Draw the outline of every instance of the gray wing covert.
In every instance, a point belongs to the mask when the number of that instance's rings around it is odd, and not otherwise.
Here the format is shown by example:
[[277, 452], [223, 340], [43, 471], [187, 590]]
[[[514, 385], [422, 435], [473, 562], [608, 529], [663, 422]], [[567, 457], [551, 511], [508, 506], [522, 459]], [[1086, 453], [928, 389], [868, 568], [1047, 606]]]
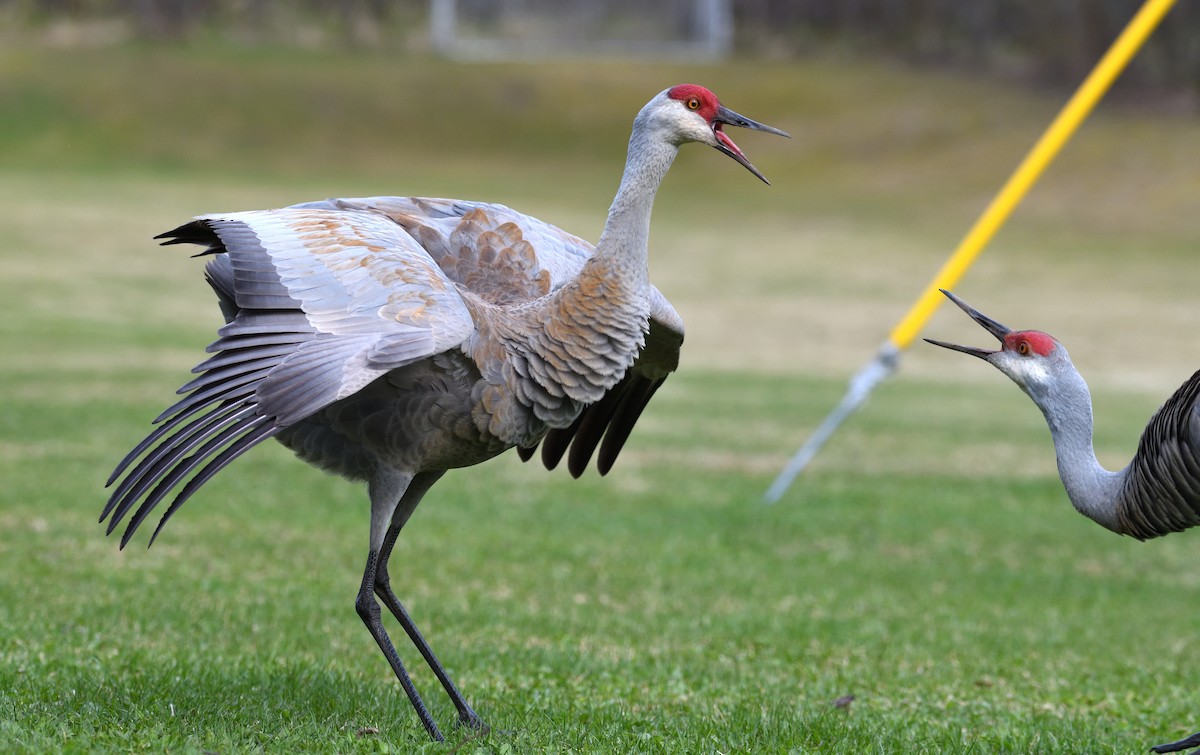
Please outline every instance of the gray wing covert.
[[448, 199], [409, 197], [368, 197], [325, 200], [296, 206], [307, 208], [346, 209], [376, 212], [393, 220], [414, 239], [455, 283], [494, 304], [514, 304], [543, 296], [574, 277], [595, 249], [591, 244], [554, 226], [499, 204]]
[[1168, 399], [1149, 422], [1139, 442], [1138, 450], [1126, 470], [1124, 484], [1119, 497], [1117, 509], [1118, 522], [1125, 533], [1142, 540], [1184, 530], [1200, 523], [1200, 372], [1196, 372]]
[[[377, 212], [395, 222], [420, 244], [451, 280], [494, 304], [515, 304], [543, 296], [574, 278], [594, 251], [593, 245], [550, 224], [498, 204], [448, 199], [382, 196], [378, 197], [329, 199], [296, 207]], [[597, 465], [602, 474], [608, 472], [641, 413], [668, 374], [676, 369], [684, 332], [683, 320], [660, 292], [652, 287], [652, 314], [644, 348], [626, 375], [599, 401], [585, 409], [575, 423], [568, 428], [551, 430], [542, 443], [542, 461], [552, 470], [569, 450], [568, 467], [573, 476], [580, 476], [599, 446]], [[529, 460], [537, 447], [517, 448], [522, 459]]]
[[184, 501], [219, 470], [253, 446], [337, 400], [354, 393], [389, 370], [460, 345], [475, 329], [465, 303], [437, 265], [395, 224], [375, 214], [287, 209], [203, 216], [161, 236], [164, 244], [195, 243], [207, 247], [203, 254], [218, 254], [206, 266], [206, 277], [216, 292], [227, 322], [208, 351], [217, 353], [192, 370], [201, 374], [178, 391], [187, 395], [154, 420], [161, 425], [126, 456], [109, 479], [110, 486], [124, 475], [101, 514], [101, 522], [111, 514], [109, 532], [141, 500], [122, 537], [123, 546], [151, 510], [192, 472], [163, 517], [154, 536]]

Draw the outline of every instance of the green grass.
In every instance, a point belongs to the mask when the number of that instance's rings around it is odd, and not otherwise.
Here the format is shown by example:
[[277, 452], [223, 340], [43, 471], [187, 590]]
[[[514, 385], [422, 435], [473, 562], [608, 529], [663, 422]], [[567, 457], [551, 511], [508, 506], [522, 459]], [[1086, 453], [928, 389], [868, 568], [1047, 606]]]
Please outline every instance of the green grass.
[[[400, 589], [472, 701], [499, 732], [469, 744], [467, 751], [824, 751], [933, 752], [1128, 751], [1190, 725], [1194, 699], [1186, 668], [1194, 623], [1187, 595], [1198, 588], [1183, 538], [1141, 547], [1087, 526], [1066, 506], [1054, 480], [824, 471], [805, 479], [788, 503], [767, 509], [757, 501], [770, 475], [744, 471], [779, 453], [757, 438], [731, 449], [725, 428], [745, 422], [807, 421], [834, 388], [824, 381], [682, 373], [611, 479], [562, 480], [507, 459], [448, 477], [414, 518], [397, 557]], [[71, 434], [81, 411], [57, 400], [29, 401], [13, 419], [38, 456], [5, 460], [6, 498], [0, 591], [0, 736], [12, 749], [297, 750], [411, 751], [425, 745], [423, 733], [351, 608], [366, 534], [362, 491], [299, 466], [280, 449], [266, 448], [238, 464], [185, 509], [154, 547], [119, 553], [92, 522], [100, 500], [95, 485], [116, 450], [134, 439], [124, 418], [148, 416], [158, 402], [128, 399], [94, 410], [86, 442]], [[883, 454], [894, 436], [914, 432], [902, 419], [867, 414], [853, 453]], [[886, 400], [928, 406], [946, 398], [944, 387], [895, 387]], [[423, 668], [417, 678], [443, 723], [454, 715]], [[845, 693], [857, 696], [848, 712], [830, 708]], [[931, 452], [954, 453], [955, 442], [945, 435]]]
[[[700, 68], [625, 65], [467, 66], [367, 55], [192, 48], [55, 52], [15, 47], [0, 52], [0, 161], [0, 751], [345, 752], [1133, 752], [1200, 727], [1193, 654], [1200, 577], [1186, 533], [1144, 545], [1108, 534], [1073, 512], [1059, 485], [1043, 419], [1014, 386], [977, 361], [918, 347], [777, 507], [759, 504], [774, 473], [841, 395], [847, 375], [867, 358], [1058, 106], [1060, 97], [849, 61], [743, 62]], [[365, 491], [305, 467], [276, 446], [260, 448], [208, 483], [147, 551], [143, 535], [122, 553], [97, 524], [104, 478], [198, 361], [218, 318], [195, 261], [148, 238], [200, 211], [271, 206], [329, 195], [425, 193], [498, 199], [594, 238], [601, 225], [633, 112], [653, 91], [682, 79], [709, 83], [738, 111], [794, 132], [792, 143], [749, 134], [737, 139], [775, 185], [768, 189], [708, 149], [682, 154], [656, 207], [652, 275], [690, 324], [682, 368], [657, 397], [611, 475], [574, 480], [505, 458], [447, 475], [414, 516], [393, 560], [397, 589], [468, 697], [495, 730], [483, 738], [452, 731], [453, 710], [409, 646], [399, 646], [451, 744], [431, 745], [352, 607], [366, 552]], [[1196, 132], [1190, 119], [1110, 103], [1085, 129], [959, 290], [981, 309], [1012, 325], [1045, 327], [1063, 338], [1096, 390], [1100, 456], [1119, 465], [1157, 402], [1195, 366], [1189, 341], [1200, 229], [1194, 222]], [[930, 325], [931, 336], [982, 344], [982, 332], [951, 311]]]

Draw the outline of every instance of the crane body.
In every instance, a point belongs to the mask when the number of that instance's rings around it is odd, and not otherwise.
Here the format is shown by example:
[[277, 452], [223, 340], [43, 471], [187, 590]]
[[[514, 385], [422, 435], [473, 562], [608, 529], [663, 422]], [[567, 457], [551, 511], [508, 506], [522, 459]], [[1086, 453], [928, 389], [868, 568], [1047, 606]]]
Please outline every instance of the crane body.
[[[1121, 470], [1109, 471], [1098, 462], [1093, 445], [1093, 408], [1088, 386], [1071, 361], [1064, 346], [1048, 334], [1034, 330], [1012, 330], [981, 313], [950, 292], [942, 292], [1001, 343], [1001, 349], [989, 350], [926, 339], [931, 344], [973, 355], [990, 363], [1019, 385], [1042, 411], [1053, 439], [1059, 474], [1070, 501], [1079, 512], [1112, 532], [1146, 540], [1200, 525], [1200, 371], [1195, 373], [1171, 395], [1148, 422], [1132, 460]], [[1200, 732], [1177, 742], [1152, 747], [1159, 754], [1200, 747]]]
[[204, 215], [160, 236], [166, 244], [199, 244], [210, 258], [204, 270], [226, 321], [194, 380], [179, 389], [184, 397], [156, 418], [160, 426], [130, 452], [109, 478], [116, 486], [101, 516], [110, 533], [128, 516], [122, 548], [158, 503], [175, 493], [150, 542], [180, 506], [217, 472], [254, 446], [273, 437], [313, 466], [367, 484], [371, 507], [368, 557], [354, 606], [387, 659], [431, 738], [443, 739], [383, 626], [379, 600], [392, 612], [454, 703], [461, 725], [487, 728], [453, 683], [391, 588], [388, 561], [399, 533], [427, 491], [447, 470], [477, 464], [516, 446], [527, 460], [541, 443], [545, 465], [552, 468], [569, 449], [569, 470], [578, 477], [599, 446], [598, 467], [607, 472], [650, 396], [676, 367], [685, 329], [679, 315], [647, 277], [648, 244], [653, 197], [682, 143], [697, 142], [714, 146], [766, 181], [722, 129], [728, 125], [787, 135], [728, 110], [703, 86], [681, 85], [661, 92], [640, 111], [634, 122], [624, 174], [597, 246], [501, 205], [458, 200], [393, 197], [324, 200], [281, 209]]

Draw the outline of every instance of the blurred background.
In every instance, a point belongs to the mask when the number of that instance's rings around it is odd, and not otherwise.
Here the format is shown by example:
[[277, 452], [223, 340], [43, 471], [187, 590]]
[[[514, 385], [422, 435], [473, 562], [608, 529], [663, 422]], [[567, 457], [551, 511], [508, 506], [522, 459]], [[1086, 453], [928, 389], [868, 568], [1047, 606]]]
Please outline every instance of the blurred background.
[[[1096, 0], [1084, 4], [1070, 0], [980, 0], [970, 3], [941, 0], [669, 0], [652, 4], [623, 0], [315, 0], [6, 0], [0, 4], [6, 43], [34, 42], [66, 46], [104, 46], [133, 42], [220, 40], [245, 44], [369, 48], [412, 53], [451, 49], [461, 36], [487, 42], [512, 42], [510, 53], [552, 50], [587, 54], [606, 44], [660, 56], [675, 44], [689, 43], [712, 54], [744, 54], [782, 58], [809, 55], [831, 45], [860, 54], [891, 56], [909, 63], [1012, 76], [1044, 84], [1071, 86], [1090, 68], [1140, 4], [1134, 0]], [[1125, 83], [1195, 90], [1200, 58], [1194, 39], [1200, 13], [1185, 3], [1172, 11], [1171, 21], [1160, 30], [1135, 63]], [[463, 49], [459, 54], [478, 57], [482, 52]]]
[[[1138, 2], [867, 0], [856, 1], [678, 0], [664, 3], [513, 0], [286, 2], [271, 0], [0, 0], [0, 165], [19, 204], [5, 215], [6, 236], [62, 253], [63, 243], [47, 243], [47, 224], [64, 231], [63, 180], [93, 201], [120, 186], [179, 202], [159, 208], [143, 202], [103, 229], [88, 229], [93, 260], [111, 245], [124, 260], [158, 264], [147, 236], [193, 213], [343, 194], [446, 194], [504, 202], [594, 239], [619, 174], [630, 118], [649, 95], [676, 81], [695, 80], [713, 87], [733, 108], [794, 133], [790, 143], [744, 135], [744, 148], [776, 184], [770, 189], [748, 184], [710, 155], [685, 155], [660, 196], [656, 278], [695, 324], [688, 351], [712, 366], [840, 374], [868, 356], [1134, 11]], [[995, 315], [1055, 328], [1090, 318], [1097, 303], [1128, 297], [1157, 334], [1184, 327], [1168, 300], [1129, 284], [1154, 272], [1132, 262], [1136, 254], [1175, 255], [1157, 273], [1179, 282], [1175, 252], [1193, 242], [1194, 128], [1200, 67], [1200, 12], [1186, 2], [1174, 9], [974, 272], [994, 279], [983, 289], [1029, 287], [1021, 306]], [[1180, 350], [1148, 334], [1110, 374], [1134, 382]], [[1057, 264], [1046, 276], [1012, 273], [1050, 258]], [[1100, 350], [1075, 337], [1084, 360]], [[17, 243], [2, 250], [6, 266], [16, 254]], [[1082, 287], [1083, 276], [1111, 282]]]
[[[650, 95], [673, 82], [695, 80], [716, 90], [732, 108], [793, 132], [790, 143], [745, 134], [743, 148], [776, 185], [757, 187], [712, 155], [684, 154], [659, 196], [654, 261], [656, 279], [692, 324], [687, 360], [711, 367], [841, 375], [865, 361], [1138, 6], [1137, 2], [862, 0], [851, 2], [753, 0], [591, 1], [483, 0], [284, 2], [273, 0], [1, 0], [0, 16], [0, 168], [11, 196], [1, 227], [12, 242], [0, 251], [14, 302], [38, 289], [17, 273], [33, 246], [59, 258], [73, 247], [81, 265], [126, 287], [128, 266], [176, 270], [146, 242], [149, 236], [197, 212], [291, 203], [329, 195], [436, 194], [504, 202], [594, 240], [619, 175], [630, 118]], [[1059, 332], [1089, 372], [1127, 387], [1161, 390], [1191, 364], [1177, 340], [1190, 326], [1184, 271], [1198, 234], [1193, 221], [1200, 12], [1185, 2], [1172, 12], [963, 284], [995, 317]], [[1141, 327], [1117, 355], [1102, 348], [1112, 327]], [[946, 355], [925, 353], [912, 366], [946, 368]], [[67, 215], [87, 211], [99, 226], [72, 228]], [[180, 295], [207, 296], [191, 284]], [[958, 363], [952, 373], [979, 374]], [[68, 236], [88, 238], [82, 250]]]
[[[608, 44], [659, 57], [685, 44], [713, 55], [736, 54], [782, 58], [810, 55], [832, 46], [863, 55], [889, 56], [909, 63], [1016, 77], [1043, 84], [1072, 86], [1095, 62], [1140, 4], [1134, 0], [1096, 0], [1084, 4], [1070, 0], [980, 0], [968, 4], [945, 0], [673, 0], [650, 4], [625, 0], [345, 0], [4, 0], [0, 7], [5, 42], [69, 46], [108, 46], [137, 41], [147, 42], [219, 40], [250, 45], [370, 48], [415, 54], [449, 50], [463, 37], [479, 42], [511, 42], [510, 55], [550, 50], [587, 55]], [[1127, 84], [1195, 90], [1200, 54], [1194, 40], [1200, 12], [1185, 3], [1171, 11], [1171, 22], [1158, 31], [1125, 78]], [[477, 57], [484, 53], [463, 48], [458, 54]]]
[[[340, 673], [390, 686], [351, 609], [367, 522], [363, 491], [304, 468], [279, 448], [261, 448], [220, 475], [174, 519], [154, 549], [118, 550], [95, 526], [107, 474], [186, 379], [220, 320], [197, 261], [151, 238], [199, 213], [280, 206], [332, 196], [427, 195], [498, 201], [595, 241], [619, 179], [632, 117], [652, 95], [678, 82], [706, 84], [737, 112], [791, 132], [791, 141], [749, 132], [731, 134], [773, 184], [768, 187], [713, 150], [685, 147], [658, 195], [651, 238], [651, 276], [689, 325], [680, 371], [656, 397], [610, 478], [540, 473], [509, 457], [447, 477], [418, 514], [406, 552], [443, 570], [417, 569], [403, 589], [477, 647], [437, 633], [488, 707], [526, 704], [536, 684], [491, 669], [490, 614], [531, 635], [554, 633], [546, 652], [509, 633], [501, 639], [557, 670], [583, 659], [640, 658], [663, 637], [688, 674], [722, 668], [722, 637], [775, 672], [768, 695], [830, 698], [872, 688], [876, 707], [899, 715], [860, 733], [865, 747], [920, 718], [954, 739], [973, 726], [937, 707], [939, 700], [1012, 711], [1018, 731], [1036, 731], [1028, 717], [1109, 721], [1133, 749], [1130, 702], [1070, 693], [1098, 666], [1172, 696], [1172, 719], [1143, 707], [1136, 726], [1194, 724], [1185, 661], [1198, 585], [1183, 535], [1146, 547], [1104, 533], [1069, 510], [1042, 417], [1019, 391], [987, 365], [919, 343], [778, 507], [757, 507], [763, 490], [904, 313], [1138, 6], [1137, 0], [431, 0], [0, 0], [0, 575], [0, 662], [0, 692], [19, 682], [49, 700], [85, 687], [103, 711], [110, 671], [119, 684], [140, 679], [134, 647], [167, 672], [196, 630], [218, 649], [217, 687], [258, 663], [244, 636], [284, 658], [296, 647]], [[956, 290], [1001, 323], [1047, 330], [1064, 341], [1096, 395], [1100, 460], [1123, 466], [1152, 410], [1197, 367], [1195, 283], [1200, 279], [1200, 8], [1180, 2]], [[128, 638], [97, 629], [145, 590], [147, 607], [181, 602], [187, 618], [167, 622], [150, 613]], [[924, 334], [989, 347], [985, 332], [944, 306]], [[1131, 617], [1124, 654], [1106, 652], [1110, 620], [1175, 610], [1174, 636]], [[995, 636], [1031, 673], [1014, 682], [986, 662]], [[298, 555], [330, 566], [297, 588], [286, 568]], [[13, 714], [55, 735], [58, 718], [32, 705]], [[254, 634], [260, 625], [300, 627], [319, 614], [310, 636]], [[652, 657], [641, 695], [652, 713], [661, 696]], [[672, 585], [720, 592], [702, 609]], [[648, 553], [666, 554], [658, 581], [642, 579]], [[594, 594], [624, 599], [625, 614], [601, 611]], [[548, 578], [567, 599], [541, 598]], [[264, 604], [296, 614], [263, 620]], [[62, 585], [91, 584], [86, 600]], [[1046, 670], [1061, 687], [1036, 687]], [[54, 668], [61, 678], [13, 670]]]

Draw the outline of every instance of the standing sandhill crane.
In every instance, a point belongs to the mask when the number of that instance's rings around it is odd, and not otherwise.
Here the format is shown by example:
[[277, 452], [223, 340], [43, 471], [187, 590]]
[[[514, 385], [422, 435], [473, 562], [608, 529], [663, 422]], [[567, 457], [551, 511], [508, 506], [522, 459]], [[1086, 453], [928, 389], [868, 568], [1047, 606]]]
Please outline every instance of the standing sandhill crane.
[[136, 446], [116, 468], [108, 485], [121, 479], [100, 516], [111, 532], [133, 510], [121, 541], [122, 549], [151, 510], [190, 475], [167, 509], [152, 537], [200, 486], [248, 449], [273, 436], [314, 467], [367, 483], [371, 507], [369, 551], [355, 607], [399, 680], [431, 738], [443, 740], [382, 625], [378, 596], [398, 621], [454, 702], [461, 725], [487, 729], [443, 669], [390, 586], [387, 562], [401, 529], [432, 485], [449, 469], [475, 465], [516, 446], [526, 460], [541, 442], [546, 466], [553, 469], [569, 446], [568, 468], [578, 477], [599, 444], [598, 468], [607, 473], [649, 397], [675, 367], [684, 333], [682, 319], [647, 277], [648, 240], [653, 199], [681, 144], [692, 141], [713, 146], [767, 182], [722, 128], [727, 125], [788, 135], [731, 111], [703, 86], [679, 85], [657, 94], [635, 117], [622, 179], [597, 246], [501, 205], [452, 200], [391, 197], [327, 200], [282, 209], [206, 215], [161, 235], [164, 244], [196, 243], [212, 258], [204, 268], [227, 323], [208, 350], [216, 354], [193, 369], [201, 375], [179, 389], [186, 396], [156, 418], [161, 426]]
[[[1065, 348], [1053, 337], [1035, 330], [1014, 331], [977, 311], [949, 291], [942, 292], [1002, 343], [1001, 349], [993, 351], [927, 339], [928, 343], [976, 356], [992, 364], [1022, 388], [1044, 413], [1054, 442], [1060, 478], [1073, 505], [1081, 513], [1111, 531], [1143, 540], [1158, 537], [1200, 524], [1200, 371], [1191, 376], [1159, 409], [1145, 428], [1133, 459], [1124, 469], [1114, 472], [1102, 468], [1094, 453], [1092, 405], [1088, 386], [1073, 365]], [[1169, 753], [1200, 746], [1200, 732], [1180, 741], [1151, 748], [1156, 753]]]

